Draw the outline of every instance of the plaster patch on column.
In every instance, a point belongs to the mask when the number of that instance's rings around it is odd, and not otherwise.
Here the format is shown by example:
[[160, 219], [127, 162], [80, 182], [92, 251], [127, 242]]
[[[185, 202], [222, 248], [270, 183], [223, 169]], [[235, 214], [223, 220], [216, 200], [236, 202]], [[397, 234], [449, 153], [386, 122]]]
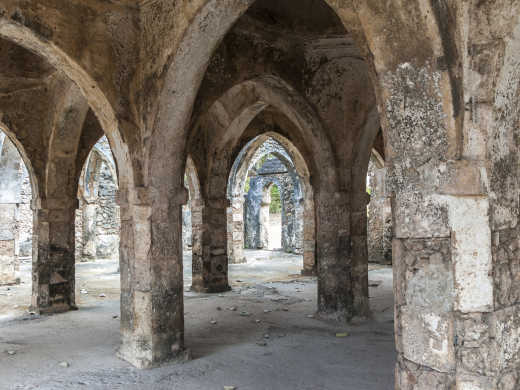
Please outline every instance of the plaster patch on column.
[[456, 389], [459, 390], [485, 390], [490, 389], [488, 381], [483, 382], [475, 381], [462, 380], [462, 381], [457, 380], [457, 385]]
[[449, 224], [451, 229], [452, 255], [455, 271], [455, 286], [456, 292], [455, 309], [465, 313], [472, 312], [489, 312], [493, 310], [493, 284], [491, 275], [492, 267], [491, 244], [491, 233], [489, 225], [489, 202], [487, 198], [481, 197], [461, 197], [445, 196], [448, 206]]
[[433, 313], [423, 314], [423, 319], [428, 331], [436, 338], [430, 338], [429, 343], [430, 350], [432, 354], [437, 356], [441, 358], [448, 355], [448, 341], [446, 335], [449, 331], [447, 322], [442, 321], [441, 317]]
[[421, 365], [429, 367], [441, 372], [448, 372], [454, 369], [455, 365], [455, 354], [453, 340], [453, 326], [451, 317], [448, 315], [441, 315], [434, 313], [430, 313], [422, 312], [414, 308], [403, 307], [401, 315], [402, 337], [403, 353], [406, 359]]

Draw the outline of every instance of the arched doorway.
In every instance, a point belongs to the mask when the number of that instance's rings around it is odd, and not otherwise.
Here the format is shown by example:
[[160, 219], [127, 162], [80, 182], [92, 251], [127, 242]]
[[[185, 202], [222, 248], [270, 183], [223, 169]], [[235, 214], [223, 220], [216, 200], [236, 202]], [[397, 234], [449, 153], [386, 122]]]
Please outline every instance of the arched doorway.
[[31, 310], [32, 268], [37, 259], [33, 259], [33, 223], [34, 217], [32, 209], [33, 203], [38, 195], [35, 179], [31, 176], [32, 168], [19, 143], [5, 132], [9, 131], [0, 123], [0, 277], [0, 312], [0, 318], [7, 318], [25, 314]]

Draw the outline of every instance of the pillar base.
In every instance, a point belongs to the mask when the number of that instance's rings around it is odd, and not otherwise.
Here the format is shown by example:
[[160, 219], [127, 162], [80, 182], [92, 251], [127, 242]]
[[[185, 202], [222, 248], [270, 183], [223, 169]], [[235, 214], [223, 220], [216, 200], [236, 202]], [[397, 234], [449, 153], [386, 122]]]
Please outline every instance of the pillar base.
[[0, 287], [3, 286], [10, 286], [19, 285], [21, 281], [20, 282], [20, 278], [16, 278], [16, 279], [4, 281], [0, 281]]
[[304, 269], [301, 271], [301, 275], [304, 276], [310, 277], [317, 276], [317, 273], [315, 269]]
[[150, 359], [141, 357], [135, 354], [131, 353], [129, 349], [121, 347], [116, 353], [116, 357], [120, 359], [129, 363], [135, 367], [139, 369], [149, 369], [154, 368], [166, 363], [181, 363], [186, 362], [192, 360], [191, 349], [183, 349], [176, 354], [178, 355], [174, 355], [169, 358], [159, 361], [154, 361]]
[[245, 257], [241, 257], [243, 258], [235, 259], [229, 258], [228, 260], [228, 264], [242, 264], [247, 263], [247, 259]]
[[220, 293], [224, 292], [231, 291], [231, 287], [229, 285], [221, 286], [205, 286], [193, 285], [190, 288], [191, 291], [199, 293], [206, 293], [210, 294], [215, 293]]
[[41, 307], [37, 308], [32, 306], [29, 309], [29, 311], [34, 312], [40, 314], [57, 314], [66, 312], [71, 311], [75, 311], [79, 309], [76, 305], [60, 304], [56, 304], [48, 307]]
[[183, 362], [191, 359], [191, 351], [183, 347], [182, 343], [176, 342], [171, 348], [167, 347], [168, 343], [166, 340], [170, 337], [167, 335], [154, 335], [159, 340], [154, 344], [145, 340], [153, 339], [151, 335], [141, 337], [134, 334], [124, 334], [122, 330], [121, 341], [121, 345], [116, 354], [118, 358], [127, 362], [140, 369], [147, 369], [156, 367], [168, 362]]

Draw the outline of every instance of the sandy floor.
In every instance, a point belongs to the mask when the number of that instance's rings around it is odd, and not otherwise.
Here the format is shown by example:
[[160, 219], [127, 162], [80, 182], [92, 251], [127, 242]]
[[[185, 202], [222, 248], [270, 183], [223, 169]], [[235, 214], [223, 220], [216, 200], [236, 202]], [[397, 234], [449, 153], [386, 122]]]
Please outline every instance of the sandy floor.
[[[372, 319], [357, 325], [345, 325], [315, 318], [316, 300], [316, 279], [298, 277], [302, 257], [267, 251], [246, 251], [248, 264], [230, 266], [230, 280], [234, 290], [224, 294], [205, 295], [185, 292], [186, 343], [194, 359], [183, 363], [169, 363], [152, 370], [137, 370], [115, 356], [119, 341], [119, 277], [116, 261], [102, 261], [77, 264], [77, 297], [80, 310], [53, 316], [39, 316], [27, 314], [25, 305], [29, 304], [30, 282], [27, 278], [29, 264], [25, 268], [25, 285], [0, 289], [0, 352], [0, 389], [138, 389], [221, 390], [226, 386], [235, 386], [237, 390], [272, 390], [277, 389], [326, 390], [380, 390], [393, 389], [394, 344], [393, 337], [392, 274], [390, 268], [378, 268], [370, 270]], [[185, 286], [190, 284], [190, 255], [185, 256]], [[69, 367], [61, 367], [59, 362], [68, 362]], [[347, 337], [337, 337], [337, 333], [347, 333]]]

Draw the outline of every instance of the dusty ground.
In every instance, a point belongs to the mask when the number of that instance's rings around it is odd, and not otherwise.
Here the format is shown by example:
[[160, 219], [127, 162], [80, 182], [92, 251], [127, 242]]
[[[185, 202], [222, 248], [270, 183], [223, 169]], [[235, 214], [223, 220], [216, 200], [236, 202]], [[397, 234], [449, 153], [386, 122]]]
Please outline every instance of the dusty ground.
[[[52, 316], [29, 315], [24, 310], [29, 301], [30, 284], [27, 278], [29, 264], [25, 265], [25, 283], [18, 287], [0, 288], [0, 369], [0, 389], [138, 389], [221, 390], [225, 386], [236, 386], [237, 390], [272, 390], [277, 389], [322, 390], [384, 390], [393, 388], [394, 345], [393, 340], [392, 277], [390, 267], [370, 270], [370, 280], [379, 286], [370, 288], [373, 318], [361, 324], [348, 326], [315, 318], [316, 298], [316, 279], [298, 277], [302, 257], [267, 251], [247, 251], [248, 264], [231, 266], [229, 275], [234, 289], [226, 294], [206, 295], [186, 292], [185, 303], [186, 342], [194, 358], [184, 363], [169, 363], [152, 370], [137, 370], [115, 356], [119, 341], [119, 278], [116, 261], [77, 264], [78, 279], [77, 283], [78, 311]], [[185, 260], [185, 285], [189, 287], [190, 259], [187, 253]], [[70, 367], [61, 367], [59, 362], [68, 362]], [[337, 333], [347, 333], [347, 337], [337, 337]]]

